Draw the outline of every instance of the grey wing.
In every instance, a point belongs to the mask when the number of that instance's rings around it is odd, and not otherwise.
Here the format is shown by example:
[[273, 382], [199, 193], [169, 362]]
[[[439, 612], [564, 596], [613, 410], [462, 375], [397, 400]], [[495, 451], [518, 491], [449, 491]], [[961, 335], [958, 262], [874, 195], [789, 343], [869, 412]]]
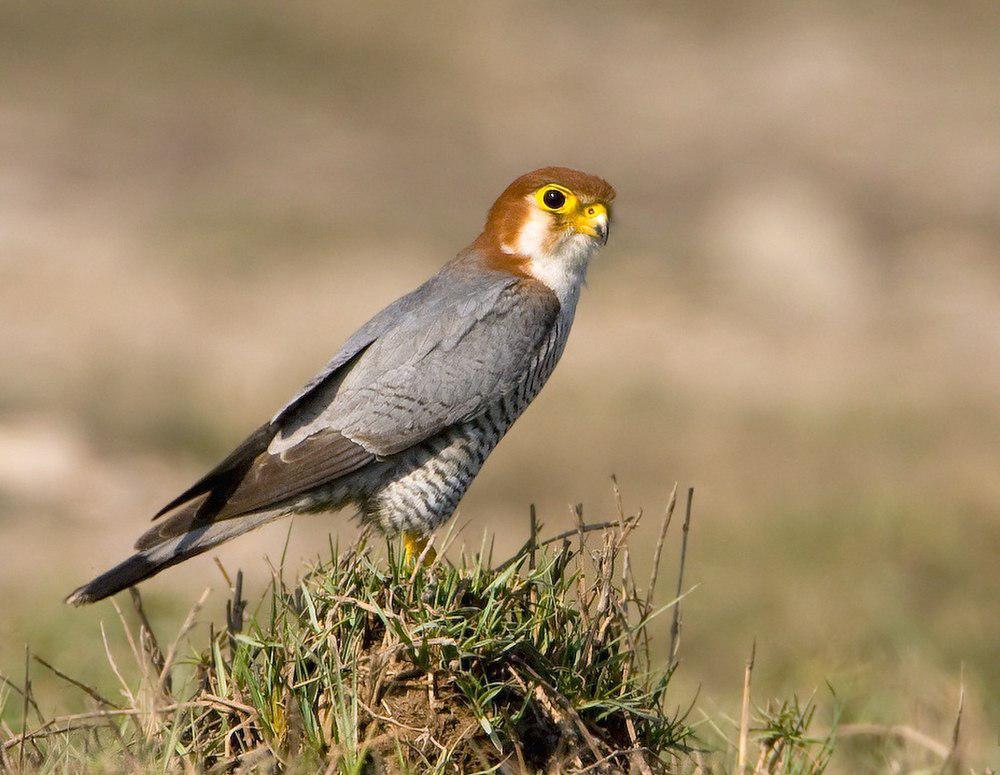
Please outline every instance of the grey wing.
[[433, 288], [437, 279], [435, 276], [410, 293], [392, 302], [359, 328], [324, 367], [288, 402], [276, 413], [271, 422], [278, 423], [296, 413], [300, 421], [303, 414], [309, 411], [309, 406], [324, 405], [324, 396], [329, 397], [331, 384], [350, 362], [366, 349], [369, 345], [396, 325], [398, 321], [411, 315]]
[[[227, 502], [258, 462], [275, 436], [290, 417], [298, 423], [322, 410], [328, 403], [343, 375], [372, 342], [391, 328], [400, 317], [405, 317], [412, 308], [420, 303], [420, 299], [434, 278], [412, 292], [398, 299], [379, 312], [357, 330], [317, 375], [312, 378], [272, 419], [258, 428], [214, 468], [154, 514], [154, 520], [195, 499], [201, 498], [197, 505], [198, 517], [204, 520], [211, 511], [217, 517]], [[346, 439], [335, 439], [326, 434], [313, 441], [311, 456], [305, 448], [299, 451], [298, 460], [311, 457], [341, 459]], [[273, 472], [271, 488], [275, 496], [282, 494], [277, 482], [284, 478], [277, 474], [276, 466], [272, 464], [268, 468]], [[340, 471], [330, 465], [326, 469], [327, 477], [333, 477], [354, 470], [359, 463], [352, 459], [350, 468]], [[290, 490], [292, 483], [293, 477], [289, 477]]]
[[453, 424], [474, 417], [521, 384], [536, 352], [551, 332], [559, 312], [559, 300], [543, 285], [500, 273], [480, 272], [466, 276], [441, 274], [387, 308], [359, 330], [317, 378], [218, 467], [164, 510], [189, 503], [156, 531], [156, 541], [198, 525], [268, 508], [361, 468], [375, 458], [404, 450]]
[[[549, 290], [535, 282], [520, 281], [504, 289], [487, 305], [440, 315], [419, 330], [407, 325], [393, 330], [372, 345], [355, 370], [348, 374], [329, 411], [344, 435], [379, 455], [393, 455], [449, 427], [482, 414], [525, 383], [539, 350], [552, 331], [559, 313], [559, 302]], [[424, 338], [418, 351], [411, 353], [405, 342], [423, 332]]]
[[461, 282], [453, 282], [426, 296], [420, 305], [367, 347], [352, 368], [341, 377], [322, 408], [316, 406], [299, 417], [291, 417], [269, 446], [274, 454], [294, 447], [320, 430], [332, 428], [379, 457], [395, 454], [434, 435], [447, 427], [483, 413], [498, 400], [521, 385], [536, 354], [552, 330], [560, 310], [558, 299], [542, 284], [497, 273], [472, 291]]

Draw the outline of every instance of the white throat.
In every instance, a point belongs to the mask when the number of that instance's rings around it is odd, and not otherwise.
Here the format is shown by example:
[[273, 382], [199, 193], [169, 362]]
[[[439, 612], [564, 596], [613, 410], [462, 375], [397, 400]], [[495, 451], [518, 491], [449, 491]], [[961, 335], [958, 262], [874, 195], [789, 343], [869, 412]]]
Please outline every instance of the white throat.
[[522, 227], [514, 245], [502, 245], [504, 252], [520, 254], [529, 258], [528, 272], [554, 292], [564, 311], [572, 315], [586, 279], [586, 272], [590, 261], [598, 246], [597, 241], [583, 234], [571, 233], [551, 246], [546, 246], [551, 228], [551, 217], [540, 210], [532, 209], [528, 218]]

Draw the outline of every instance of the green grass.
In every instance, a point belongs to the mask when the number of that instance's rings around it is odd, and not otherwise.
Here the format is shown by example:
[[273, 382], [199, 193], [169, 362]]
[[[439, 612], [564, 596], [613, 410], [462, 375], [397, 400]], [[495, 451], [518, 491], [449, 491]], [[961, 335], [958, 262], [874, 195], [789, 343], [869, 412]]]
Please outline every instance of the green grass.
[[[390, 543], [381, 554], [364, 540], [342, 551], [331, 545], [328, 558], [307, 569], [300, 581], [286, 582], [283, 563], [273, 570], [271, 587], [251, 610], [242, 594], [242, 573], [233, 578], [224, 621], [211, 625], [206, 643], [191, 636], [208, 594], [201, 596], [170, 643], [156, 638], [138, 594], [132, 594], [134, 626], [118, 607], [126, 648], [106, 647], [103, 633], [79, 646], [105, 661], [119, 683], [117, 696], [92, 688], [98, 677], [62, 678], [87, 697], [90, 711], [48, 718], [13, 680], [0, 681], [0, 769], [48, 772], [111, 771], [147, 772], [260, 770], [343, 772], [652, 772], [733, 771], [739, 759], [763, 772], [818, 773], [826, 769], [834, 750], [837, 724], [814, 725], [817, 704], [793, 698], [753, 709], [747, 692], [743, 719], [694, 718], [692, 699], [671, 696], [670, 682], [678, 663], [658, 664], [652, 655], [674, 646], [672, 619], [686, 593], [655, 604], [656, 574], [643, 585], [634, 578], [629, 538], [639, 518], [620, 515], [618, 520], [587, 526], [542, 542], [533, 528], [523, 548], [503, 562], [494, 560], [491, 546], [426, 566], [406, 562]], [[21, 718], [25, 736], [10, 720]], [[663, 539], [652, 554], [660, 559]]]

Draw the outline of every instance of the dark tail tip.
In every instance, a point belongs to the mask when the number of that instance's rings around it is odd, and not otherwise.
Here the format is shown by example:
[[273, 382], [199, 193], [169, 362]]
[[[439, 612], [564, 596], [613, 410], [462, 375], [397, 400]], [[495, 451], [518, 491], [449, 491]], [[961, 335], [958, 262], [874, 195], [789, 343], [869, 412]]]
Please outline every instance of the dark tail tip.
[[[221, 543], [262, 525], [281, 515], [282, 511], [269, 511], [251, 514], [240, 518], [198, 527], [159, 543], [152, 544], [152, 531], [139, 540], [143, 549], [73, 592], [65, 599], [66, 603], [77, 606], [93, 603], [115, 594], [144, 580], [169, 567], [201, 553]], [[166, 524], [171, 526], [173, 516]]]
[[88, 591], [88, 585], [84, 585], [75, 590], [64, 599], [64, 603], [79, 607], [80, 606], [96, 602], [96, 598]]
[[77, 589], [65, 598], [65, 603], [75, 606], [80, 606], [96, 602], [113, 595], [149, 577], [165, 566], [165, 563], [152, 560], [145, 551], [136, 554]]

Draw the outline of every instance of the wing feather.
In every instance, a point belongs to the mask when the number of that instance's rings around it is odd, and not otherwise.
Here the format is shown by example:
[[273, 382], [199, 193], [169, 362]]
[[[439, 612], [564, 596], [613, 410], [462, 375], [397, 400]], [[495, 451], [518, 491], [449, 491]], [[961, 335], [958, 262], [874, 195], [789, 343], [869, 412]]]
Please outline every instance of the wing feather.
[[464, 422], [488, 410], [497, 401], [520, 386], [536, 353], [549, 335], [561, 308], [555, 295], [539, 283], [519, 279], [490, 294], [486, 303], [475, 306], [459, 293], [450, 305], [443, 302], [433, 315], [413, 315], [372, 343], [351, 371], [344, 376], [326, 409], [310, 422], [277, 434], [272, 449], [286, 438], [291, 442], [319, 427], [333, 427], [380, 457], [397, 453], [457, 423]]
[[522, 384], [534, 356], [554, 325], [560, 310], [558, 298], [543, 284], [505, 272], [488, 270], [460, 258], [413, 292], [397, 300], [360, 328], [334, 357], [270, 422], [260, 427], [215, 468], [162, 509], [157, 517], [177, 508], [177, 512], [141, 537], [138, 546], [143, 549], [199, 526], [267, 509], [357, 471], [375, 459], [405, 450], [456, 423], [473, 418]]
[[274, 454], [265, 451], [256, 457], [243, 473], [224, 483], [220, 483], [204, 497], [197, 496], [169, 518], [157, 523], [137, 540], [136, 549], [143, 550], [196, 528], [271, 508], [359, 469], [375, 458], [367, 450], [335, 431], [327, 430], [315, 434], [284, 453]]

